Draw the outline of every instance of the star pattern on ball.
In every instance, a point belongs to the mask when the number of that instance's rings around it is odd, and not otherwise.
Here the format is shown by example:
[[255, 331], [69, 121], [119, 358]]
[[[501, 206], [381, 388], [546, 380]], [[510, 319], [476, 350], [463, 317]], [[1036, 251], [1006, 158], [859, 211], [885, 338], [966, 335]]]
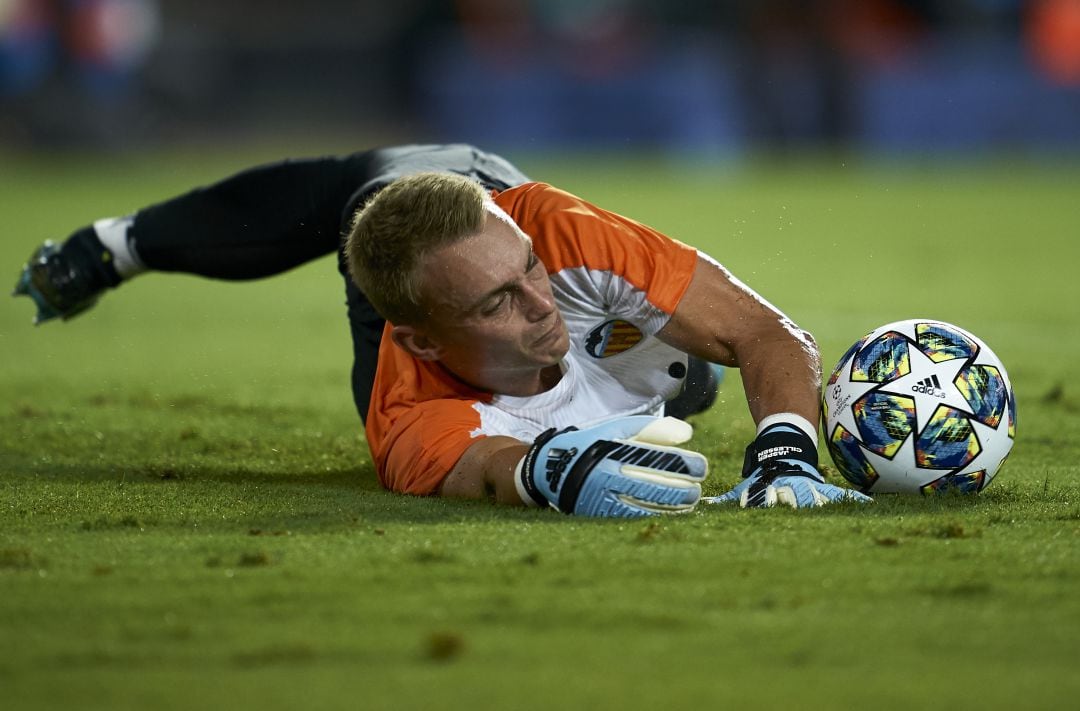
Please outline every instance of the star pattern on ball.
[[934, 362], [917, 347], [909, 343], [908, 347], [910, 372], [882, 386], [881, 391], [915, 399], [917, 426], [917, 432], [921, 432], [934, 414], [939, 406], [943, 405], [970, 414], [974, 414], [967, 400], [956, 386], [954, 381], [958, 373], [969, 362], [964, 357], [938, 362]]

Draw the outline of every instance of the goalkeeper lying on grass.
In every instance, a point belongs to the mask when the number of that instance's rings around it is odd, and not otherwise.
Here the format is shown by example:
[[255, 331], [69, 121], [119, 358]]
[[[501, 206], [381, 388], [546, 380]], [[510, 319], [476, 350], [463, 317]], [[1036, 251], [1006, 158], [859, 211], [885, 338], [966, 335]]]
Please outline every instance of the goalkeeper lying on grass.
[[690, 510], [698, 503], [708, 464], [702, 455], [679, 447], [692, 433], [683, 418], [710, 406], [718, 385], [712, 363], [739, 368], [758, 435], [748, 448], [743, 481], [729, 493], [705, 501], [813, 506], [842, 499], [869, 500], [861, 494], [825, 483], [817, 468], [819, 357], [814, 340], [710, 258], [631, 219], [610, 213], [551, 186], [531, 181], [503, 159], [466, 145], [400, 147], [258, 167], [124, 217], [100, 220], [75, 232], [61, 247], [47, 243], [36, 251], [20, 276], [15, 292], [35, 299], [39, 320], [71, 317], [92, 305], [103, 291], [146, 270], [178, 271], [225, 279], [249, 279], [281, 272], [327, 253], [339, 252], [354, 346], [353, 392], [382, 485], [397, 492], [494, 499], [502, 503], [548, 506], [584, 516], [634, 516]]

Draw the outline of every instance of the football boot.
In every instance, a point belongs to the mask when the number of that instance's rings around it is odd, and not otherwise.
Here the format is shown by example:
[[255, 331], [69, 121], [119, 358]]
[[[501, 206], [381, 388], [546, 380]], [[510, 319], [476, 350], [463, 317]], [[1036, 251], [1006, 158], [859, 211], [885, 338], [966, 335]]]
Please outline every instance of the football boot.
[[112, 254], [102, 247], [95, 251], [102, 264], [91, 264], [95, 260], [82, 245], [74, 242], [81, 236], [77, 233], [63, 248], [52, 241], [47, 241], [35, 250], [22, 269], [12, 296], [24, 295], [31, 298], [37, 306], [37, 313], [34, 318], [35, 325], [57, 318], [67, 320], [94, 306], [104, 289], [120, 281], [110, 263]]

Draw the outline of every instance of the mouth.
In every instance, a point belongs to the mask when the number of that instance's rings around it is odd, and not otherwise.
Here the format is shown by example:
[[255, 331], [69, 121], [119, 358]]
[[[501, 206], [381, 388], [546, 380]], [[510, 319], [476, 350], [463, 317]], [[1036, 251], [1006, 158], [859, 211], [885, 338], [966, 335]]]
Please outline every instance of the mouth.
[[551, 328], [534, 341], [534, 345], [539, 346], [548, 344], [560, 338], [564, 330], [561, 317], [557, 317]]

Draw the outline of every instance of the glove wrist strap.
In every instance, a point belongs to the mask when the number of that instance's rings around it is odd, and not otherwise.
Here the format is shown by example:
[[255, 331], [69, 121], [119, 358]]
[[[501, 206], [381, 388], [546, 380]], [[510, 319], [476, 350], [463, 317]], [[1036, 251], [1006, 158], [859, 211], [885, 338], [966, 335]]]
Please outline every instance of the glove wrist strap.
[[514, 480], [516, 491], [524, 504], [531, 507], [545, 506], [548, 503], [536, 488], [531, 479], [525, 473], [525, 463], [529, 456], [528, 452], [516, 465], [514, 473]]
[[547, 499], [539, 490], [534, 481], [534, 467], [541, 448], [555, 433], [554, 427], [541, 434], [535, 441], [515, 467], [514, 475], [516, 488], [519, 495], [526, 504], [544, 507], [548, 505]]
[[550, 505], [549, 501], [536, 485], [535, 480], [535, 471], [536, 461], [544, 445], [557, 435], [578, 429], [574, 427], [569, 427], [562, 430], [553, 427], [546, 430], [539, 435], [516, 466], [514, 474], [515, 486], [520, 497], [528, 505], [546, 507]]
[[807, 435], [800, 426], [784, 422], [769, 425], [760, 432], [755, 440], [748, 445], [745, 452], [742, 474], [744, 478], [769, 461], [775, 459], [785, 459], [802, 461], [817, 469], [818, 457], [816, 441]]

